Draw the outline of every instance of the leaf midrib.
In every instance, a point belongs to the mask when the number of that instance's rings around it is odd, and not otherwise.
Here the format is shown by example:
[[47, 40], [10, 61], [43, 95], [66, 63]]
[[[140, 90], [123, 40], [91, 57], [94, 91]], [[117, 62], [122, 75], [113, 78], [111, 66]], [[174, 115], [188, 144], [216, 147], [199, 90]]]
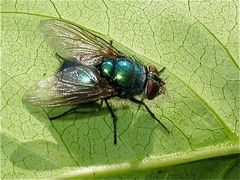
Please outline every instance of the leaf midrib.
[[137, 171], [147, 170], [175, 165], [204, 159], [228, 155], [233, 154], [239, 154], [240, 150], [238, 145], [226, 145], [222, 146], [218, 146], [217, 148], [208, 147], [210, 148], [203, 149], [199, 151], [183, 152], [168, 155], [158, 156], [151, 157], [145, 158], [141, 161], [135, 162], [127, 162], [116, 164], [108, 165], [110, 164], [104, 164], [95, 166], [81, 167], [77, 169], [75, 168], [71, 171], [65, 174], [56, 177], [56, 178], [60, 178], [87, 177], [87, 178], [94, 177], [120, 174], [128, 172]]

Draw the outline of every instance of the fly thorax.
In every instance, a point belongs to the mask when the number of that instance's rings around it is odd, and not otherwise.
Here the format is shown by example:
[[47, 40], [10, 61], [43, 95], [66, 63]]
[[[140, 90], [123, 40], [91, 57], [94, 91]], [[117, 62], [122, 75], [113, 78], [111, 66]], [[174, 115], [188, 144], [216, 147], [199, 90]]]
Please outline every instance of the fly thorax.
[[119, 86], [124, 88], [128, 88], [132, 83], [133, 74], [134, 66], [133, 68], [133, 63], [125, 58], [120, 58], [115, 61], [115, 65], [113, 77], [113, 82]]
[[[100, 66], [100, 72], [102, 77], [104, 77], [110, 81], [114, 86], [119, 88], [123, 90], [124, 93], [126, 93], [131, 96], [131, 95], [135, 95], [139, 94], [143, 91], [146, 79], [146, 73], [145, 68], [144, 66], [133, 61], [125, 57], [120, 57], [120, 58], [112, 60], [113, 59], [104, 59]], [[126, 94], [121, 95], [126, 97]]]
[[145, 67], [131, 60], [124, 57], [123, 57], [114, 61], [114, 63], [113, 82], [119, 86], [119, 87], [124, 88], [129, 95], [134, 95], [138, 94], [142, 92], [145, 81]]

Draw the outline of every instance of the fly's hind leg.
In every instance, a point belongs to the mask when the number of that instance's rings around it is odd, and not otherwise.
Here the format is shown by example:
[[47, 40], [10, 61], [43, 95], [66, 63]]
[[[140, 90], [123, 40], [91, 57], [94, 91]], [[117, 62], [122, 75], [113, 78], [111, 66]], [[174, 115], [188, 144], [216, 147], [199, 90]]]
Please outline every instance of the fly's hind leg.
[[110, 106], [107, 100], [108, 99], [104, 99], [105, 102], [110, 113], [112, 117], [114, 129], [114, 144], [117, 144], [117, 118], [113, 111], [112, 107]]
[[72, 108], [61, 114], [53, 117], [49, 117], [49, 119], [50, 121], [59, 119], [69, 115], [75, 112], [75, 110], [79, 108], [78, 106], [73, 108]]
[[[63, 113], [59, 115], [52, 117], [48, 118], [51, 120], [61, 119], [59, 118], [61, 118], [69, 115], [75, 113], [88, 114], [93, 112], [92, 108], [93, 110], [94, 108], [97, 113], [102, 107], [103, 102], [101, 101], [100, 100], [100, 104], [95, 101], [93, 102], [91, 102], [83, 104], [79, 104]], [[76, 111], [81, 108], [82, 111]], [[85, 109], [83, 108], [87, 108], [87, 110]], [[88, 109], [91, 108], [91, 110]]]
[[140, 101], [136, 99], [133, 97], [131, 98], [129, 98], [129, 100], [137, 104], [142, 105], [143, 105], [151, 116], [152, 117], [167, 131], [169, 134], [169, 131], [166, 126], [162, 123], [158, 119], [155, 115], [143, 101]]

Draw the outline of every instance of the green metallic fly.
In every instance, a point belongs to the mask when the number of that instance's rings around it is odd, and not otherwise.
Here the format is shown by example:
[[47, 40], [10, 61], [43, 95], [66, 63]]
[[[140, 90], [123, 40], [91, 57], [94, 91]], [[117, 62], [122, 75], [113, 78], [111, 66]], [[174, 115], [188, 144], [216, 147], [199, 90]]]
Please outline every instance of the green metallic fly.
[[[112, 108], [108, 102], [109, 98], [116, 97], [123, 99], [128, 99], [136, 104], [143, 105], [151, 116], [167, 131], [169, 132], [167, 128], [163, 125], [145, 103], [134, 97], [143, 93], [146, 99], [151, 100], [165, 92], [165, 82], [158, 76], [163, 72], [164, 68], [159, 72], [154, 65], [146, 66], [122, 53], [112, 46], [112, 43], [101, 38], [87, 30], [72, 24], [59, 20], [53, 19], [44, 21], [40, 24], [39, 28], [48, 44], [55, 49], [57, 56], [64, 60], [60, 69], [55, 76], [42, 80], [37, 85], [26, 92], [24, 99], [31, 104], [46, 107], [53, 107], [77, 105], [93, 102], [100, 100], [104, 100], [109, 111], [112, 117], [114, 128], [114, 144], [117, 144], [117, 118]], [[49, 119], [52, 120], [57, 119], [75, 111], [76, 107], [64, 113]]]

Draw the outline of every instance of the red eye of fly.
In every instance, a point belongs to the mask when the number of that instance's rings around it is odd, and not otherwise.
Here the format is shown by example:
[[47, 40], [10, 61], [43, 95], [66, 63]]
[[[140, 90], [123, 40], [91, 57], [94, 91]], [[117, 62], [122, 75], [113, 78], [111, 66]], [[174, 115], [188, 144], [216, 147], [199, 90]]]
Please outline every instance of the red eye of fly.
[[151, 80], [148, 80], [145, 88], [145, 94], [148, 100], [151, 100], [155, 98], [158, 94], [159, 90], [159, 86]]
[[[153, 99], [157, 96], [158, 96], [159, 92], [159, 85], [154, 82], [153, 80], [149, 79], [148, 79], [145, 89], [145, 94], [148, 100], [152, 100]], [[156, 67], [152, 65], [148, 66], [148, 71], [151, 73], [158, 75], [158, 71]]]

